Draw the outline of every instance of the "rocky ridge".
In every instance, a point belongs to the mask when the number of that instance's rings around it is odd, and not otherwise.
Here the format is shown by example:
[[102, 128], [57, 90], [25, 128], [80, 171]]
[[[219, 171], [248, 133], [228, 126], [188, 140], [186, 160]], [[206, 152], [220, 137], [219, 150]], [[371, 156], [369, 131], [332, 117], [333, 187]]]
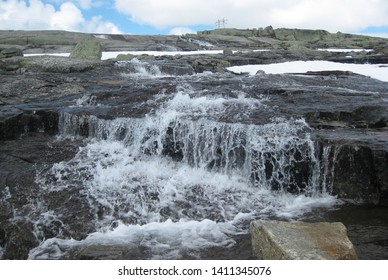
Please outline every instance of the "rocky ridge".
[[376, 53], [386, 53], [388, 39], [341, 33], [342, 32], [332, 33], [322, 30], [289, 29], [285, 28], [274, 29], [269, 26], [264, 28], [242, 30], [233, 28], [202, 31], [197, 34], [186, 34], [181, 36], [167, 35], [122, 35], [100, 34], [89, 34], [61, 31], [0, 31], [0, 48], [15, 47], [20, 49], [25, 53], [40, 53], [71, 52], [76, 45], [81, 41], [93, 39], [101, 43], [104, 51], [114, 51], [149, 50], [162, 51], [212, 49], [236, 48], [240, 50], [254, 50], [266, 48], [279, 50], [304, 51], [331, 48], [366, 49]]

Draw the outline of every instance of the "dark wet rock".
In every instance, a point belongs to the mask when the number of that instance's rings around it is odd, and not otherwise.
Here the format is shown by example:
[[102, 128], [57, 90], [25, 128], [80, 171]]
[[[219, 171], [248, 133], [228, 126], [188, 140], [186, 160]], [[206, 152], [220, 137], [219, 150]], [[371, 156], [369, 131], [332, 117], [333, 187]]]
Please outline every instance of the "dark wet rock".
[[348, 203], [346, 205], [328, 212], [324, 213], [318, 210], [323, 215], [320, 215], [315, 211], [305, 220], [310, 222], [315, 221], [337, 222], [340, 221], [345, 225], [348, 231], [348, 236], [350, 240], [354, 245], [359, 259], [366, 260], [388, 260], [388, 237], [387, 233], [388, 229], [387, 219], [388, 209], [387, 207], [377, 207], [373, 205], [363, 205]]
[[170, 62], [172, 63], [164, 63], [166, 62], [160, 63], [156, 62], [155, 65], [157, 65], [161, 71], [162, 75], [181, 76], [188, 75], [192, 75], [196, 73], [195, 69], [190, 65], [182, 63]]
[[31, 110], [25, 111], [12, 107], [6, 108], [2, 107], [4, 108], [0, 108], [0, 129], [1, 133], [0, 140], [17, 139], [19, 136], [33, 132], [45, 132], [52, 135], [58, 132], [58, 114], [54, 109], [53, 111], [47, 110], [37, 111]]
[[183, 154], [182, 150], [183, 146], [183, 143], [181, 143], [174, 141], [174, 129], [170, 126], [166, 132], [166, 135], [164, 139], [162, 155], [168, 156], [177, 161], [181, 161], [183, 158]]
[[[10, 259], [26, 259], [31, 249], [39, 244], [32, 232], [32, 224], [30, 223], [17, 222], [11, 225], [12, 229], [9, 231], [7, 235], [5, 244], [4, 249], [4, 253], [2, 257], [3, 260]], [[8, 231], [7, 226], [6, 227], [6, 231]]]
[[322, 148], [321, 152], [322, 162], [326, 162], [324, 176], [322, 177], [323, 183], [329, 190], [333, 194], [341, 198], [356, 201], [360, 203], [365, 203], [384, 206], [387, 206], [387, 191], [388, 187], [387, 183], [388, 153], [387, 133], [386, 129], [381, 129], [375, 130], [369, 129], [367, 130], [340, 130], [327, 132], [319, 131], [318, 136], [321, 142]]
[[[333, 192], [341, 197], [348, 198], [355, 198], [359, 197], [369, 201], [377, 202], [378, 200], [377, 193], [378, 191], [374, 185], [371, 177], [373, 165], [371, 150], [360, 147], [351, 147], [347, 146], [340, 149], [339, 154], [337, 155], [334, 168], [336, 173], [333, 184]], [[358, 188], [354, 187], [358, 184]]]
[[69, 259], [86, 260], [134, 260], [149, 259], [151, 256], [150, 252], [145, 248], [140, 248], [135, 246], [111, 245], [92, 245], [85, 248], [80, 248], [69, 253]]
[[199, 58], [194, 60], [191, 64], [195, 71], [195, 72], [200, 73], [207, 71], [214, 72], [224, 72], [227, 67], [231, 66], [229, 62], [226, 60], [215, 58], [209, 58], [203, 57], [205, 58]]
[[[55, 237], [72, 238], [78, 240], [85, 239], [88, 233], [93, 232], [94, 228], [95, 214], [89, 205], [88, 198], [82, 194], [82, 190], [75, 184], [73, 185], [69, 185], [67, 189], [55, 191], [50, 191], [45, 194], [42, 201], [46, 203], [48, 211], [51, 211], [55, 213], [63, 213], [59, 220], [54, 220], [51, 224], [44, 221], [41, 226], [41, 238], [46, 239]], [[57, 179], [55, 178], [46, 178], [48, 184], [50, 179]], [[80, 185], [82, 182], [78, 182]]]
[[[9, 141], [1, 141], [0, 150], [0, 208], [1, 212], [0, 217], [0, 239], [1, 245], [4, 249], [3, 259], [26, 259], [30, 250], [39, 244], [42, 240], [43, 236], [39, 236], [39, 230], [48, 236], [44, 237], [52, 236], [60, 231], [67, 233], [65, 228], [61, 228], [61, 225], [57, 224], [53, 221], [51, 225], [40, 226], [39, 223], [33, 224], [32, 220], [40, 219], [34, 216], [37, 207], [43, 206], [46, 203], [41, 198], [41, 194], [35, 180], [37, 171], [47, 168], [50, 164], [71, 158], [75, 153], [80, 143], [76, 144], [68, 141], [58, 141], [46, 134], [38, 133], [21, 139]], [[74, 231], [82, 234], [81, 225], [84, 229], [88, 224], [83, 221], [79, 227]], [[71, 208], [83, 206], [76, 203], [70, 206], [66, 205]], [[62, 207], [64, 204], [58, 204], [54, 207]], [[79, 213], [80, 211], [74, 209], [73, 213]]]

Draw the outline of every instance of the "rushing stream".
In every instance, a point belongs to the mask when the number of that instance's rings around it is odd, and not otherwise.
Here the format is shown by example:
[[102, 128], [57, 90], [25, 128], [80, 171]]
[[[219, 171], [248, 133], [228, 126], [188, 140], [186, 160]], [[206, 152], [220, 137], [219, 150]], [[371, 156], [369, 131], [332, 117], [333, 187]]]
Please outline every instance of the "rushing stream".
[[[96, 108], [100, 104], [85, 104], [82, 99], [75, 102], [75, 107], [60, 112], [59, 138], [77, 139], [84, 138], [83, 143], [75, 157], [70, 160], [54, 164], [51, 168], [38, 172], [36, 180], [41, 189], [40, 200], [31, 202], [36, 210], [28, 216], [33, 222], [35, 235], [41, 243], [29, 252], [29, 259], [63, 259], [76, 257], [89, 248], [120, 251], [121, 257], [125, 258], [124, 250], [135, 252], [129, 257], [160, 259], [200, 258], [202, 251], [214, 248], [232, 248], [239, 237], [248, 233], [250, 220], [270, 218], [296, 219], [319, 207], [330, 207], [338, 203], [320, 184], [322, 166], [317, 158], [316, 148], [311, 136], [311, 130], [303, 119], [294, 119], [281, 116], [272, 117], [265, 123], [249, 123], [253, 113], [258, 114], [272, 110], [268, 97], [250, 98], [240, 91], [232, 96], [215, 94], [207, 90], [196, 90], [185, 82], [178, 86], [175, 92], [168, 94], [162, 92], [155, 95], [151, 101], [153, 109], [142, 117], [101, 117], [91, 113], [81, 114], [76, 110], [83, 106]], [[72, 209], [75, 200], [78, 207]], [[155, 79], [155, 73], [148, 78]]]

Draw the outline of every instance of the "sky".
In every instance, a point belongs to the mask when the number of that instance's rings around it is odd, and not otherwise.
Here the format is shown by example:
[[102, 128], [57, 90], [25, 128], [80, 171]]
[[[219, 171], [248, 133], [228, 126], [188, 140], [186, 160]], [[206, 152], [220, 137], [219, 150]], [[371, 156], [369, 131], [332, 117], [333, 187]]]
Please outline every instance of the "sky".
[[110, 34], [172, 34], [177, 35], [218, 28], [215, 23], [219, 20], [225, 19], [225, 25], [220, 27], [235, 28], [257, 28], [271, 25], [275, 28], [285, 27], [292, 28], [321, 29], [333, 32], [367, 34], [372, 33], [381, 36], [388, 37], [388, 0], [251, 0], [109, 0], [105, 1], [101, 0], [94, 1], [90, 0], [0, 0], [0, 30], [61, 30]]

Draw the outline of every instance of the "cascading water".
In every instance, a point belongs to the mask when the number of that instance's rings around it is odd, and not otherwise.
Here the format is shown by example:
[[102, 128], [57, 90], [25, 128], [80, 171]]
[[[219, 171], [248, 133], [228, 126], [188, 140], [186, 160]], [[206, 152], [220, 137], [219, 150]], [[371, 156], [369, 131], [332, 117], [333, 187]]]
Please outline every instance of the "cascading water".
[[[36, 236], [42, 241], [41, 245], [30, 252], [30, 258], [71, 258], [72, 251], [94, 245], [144, 248], [150, 258], [199, 258], [201, 250], [213, 247], [232, 247], [235, 243], [234, 237], [248, 232], [249, 223], [252, 219], [272, 217], [295, 218], [315, 207], [331, 205], [336, 201], [319, 187], [320, 168], [308, 125], [301, 119], [274, 118], [263, 124], [246, 124], [253, 112], [270, 110], [265, 104], [268, 98], [252, 99], [239, 92], [235, 98], [208, 95], [204, 92], [196, 92], [188, 87], [181, 87], [173, 96], [159, 96], [160, 103], [158, 109], [142, 118], [127, 118], [103, 119], [92, 114], [82, 115], [69, 111], [60, 113], [59, 132], [64, 137], [88, 136], [85, 144], [73, 159], [55, 164], [52, 168], [39, 174], [37, 180], [43, 191], [43, 198], [61, 194], [66, 202], [76, 197], [84, 203], [76, 215], [68, 213], [66, 207], [46, 207], [36, 222]], [[78, 230], [65, 222], [72, 218], [81, 221], [88, 220], [88, 226], [83, 235], [72, 240]], [[56, 227], [55, 234], [47, 237], [41, 227], [47, 227]]]
[[120, 62], [116, 63], [117, 67], [124, 69], [127, 73], [124, 73], [121, 75], [126, 76], [130, 75], [135, 76], [146, 76], [152, 78], [158, 77], [165, 76], [156, 65], [146, 63], [135, 58], [128, 62]]

